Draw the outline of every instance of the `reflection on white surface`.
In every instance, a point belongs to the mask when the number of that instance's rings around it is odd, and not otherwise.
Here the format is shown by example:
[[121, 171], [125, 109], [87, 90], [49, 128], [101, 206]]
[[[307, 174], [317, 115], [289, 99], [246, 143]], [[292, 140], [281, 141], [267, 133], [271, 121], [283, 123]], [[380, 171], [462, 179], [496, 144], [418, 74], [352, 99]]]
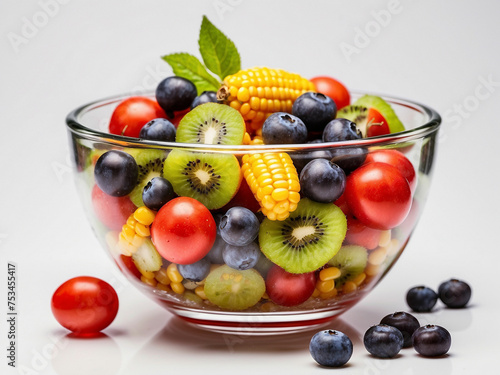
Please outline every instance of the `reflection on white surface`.
[[52, 358], [51, 363], [55, 373], [59, 375], [113, 375], [118, 374], [121, 366], [122, 356], [119, 348], [114, 339], [103, 333], [101, 333], [94, 337], [76, 337], [71, 334], [60, 337], [61, 347], [60, 352]]

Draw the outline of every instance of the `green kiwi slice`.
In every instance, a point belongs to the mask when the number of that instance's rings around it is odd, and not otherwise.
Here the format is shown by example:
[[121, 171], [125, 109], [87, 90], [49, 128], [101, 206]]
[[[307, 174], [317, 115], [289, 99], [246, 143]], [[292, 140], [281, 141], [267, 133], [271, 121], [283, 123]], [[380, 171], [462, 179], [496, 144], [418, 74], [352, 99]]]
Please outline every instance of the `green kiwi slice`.
[[147, 183], [155, 177], [159, 177], [162, 176], [166, 154], [164, 151], [158, 150], [145, 149], [131, 155], [134, 157], [138, 166], [138, 182], [136, 186], [130, 194], [131, 201], [138, 207], [143, 206], [144, 204], [142, 198], [143, 190]]
[[367, 251], [364, 247], [356, 245], [346, 245], [341, 247], [337, 254], [328, 262], [329, 266], [337, 267], [341, 272], [341, 276], [335, 280], [335, 286], [338, 287], [343, 285], [347, 281], [351, 280], [364, 271], [367, 263], [367, 258], [368, 256]]
[[206, 279], [204, 289], [206, 295], [209, 301], [221, 308], [231, 310], [243, 310], [253, 306], [260, 300], [266, 290], [264, 278], [254, 269], [242, 270], [244, 271], [234, 269], [226, 265], [222, 265], [211, 272]]
[[382, 98], [378, 96], [372, 95], [365, 95], [360, 98], [353, 104], [356, 106], [360, 106], [370, 108], [375, 108], [385, 119], [391, 133], [395, 133], [400, 132], [405, 130], [404, 126], [397, 116], [391, 105]]
[[304, 198], [299, 203], [297, 208], [285, 221], [272, 221], [267, 218], [261, 223], [259, 234], [259, 241], [262, 252], [274, 263], [291, 273], [305, 273], [314, 271], [326, 264], [339, 250], [345, 237], [347, 228], [346, 218], [340, 208], [330, 203], [320, 203]]
[[245, 123], [243, 118], [239, 112], [230, 106], [216, 103], [206, 103], [196, 107], [185, 115], [179, 123], [176, 134], [176, 142], [229, 145], [241, 145], [245, 131]]
[[224, 154], [216, 154], [178, 150], [173, 150], [169, 154], [165, 161], [163, 171], [163, 177], [167, 179], [172, 185], [174, 190], [177, 195], [190, 197], [199, 201], [209, 209], [216, 209], [221, 207], [228, 203], [236, 193], [241, 183], [241, 173], [239, 163], [234, 155]]
[[337, 112], [337, 118], [344, 118], [349, 120], [357, 124], [361, 124], [366, 122], [368, 114], [368, 108], [364, 106], [356, 105], [349, 105], [344, 107]]

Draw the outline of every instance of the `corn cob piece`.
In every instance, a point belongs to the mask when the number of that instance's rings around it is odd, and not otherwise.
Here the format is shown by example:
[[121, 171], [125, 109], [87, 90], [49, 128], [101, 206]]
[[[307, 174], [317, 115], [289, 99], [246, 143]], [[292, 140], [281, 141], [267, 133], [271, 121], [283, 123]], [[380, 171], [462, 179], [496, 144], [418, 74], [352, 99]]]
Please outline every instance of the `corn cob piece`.
[[271, 220], [284, 220], [295, 210], [300, 199], [300, 189], [299, 178], [296, 170], [290, 157], [287, 153], [268, 153], [258, 154], [245, 154], [242, 159], [242, 171], [247, 183], [259, 204], [264, 215]]
[[224, 80], [224, 83], [218, 93], [218, 99], [224, 100], [232, 107], [239, 111], [247, 123], [247, 131], [252, 133], [261, 128], [263, 123], [268, 116], [275, 112], [286, 112], [291, 113], [293, 103], [295, 99], [305, 92], [316, 90], [314, 84], [305, 78], [297, 74], [291, 73], [278, 69], [271, 69], [264, 67], [256, 67], [250, 69], [242, 70], [235, 74], [227, 76]]
[[140, 246], [143, 245], [145, 239], [150, 237], [150, 226], [155, 217], [155, 213], [146, 207], [142, 206], [137, 208], [135, 212], [130, 215], [125, 225], [123, 225], [122, 230], [119, 235], [118, 248], [123, 255], [130, 256], [135, 253]]

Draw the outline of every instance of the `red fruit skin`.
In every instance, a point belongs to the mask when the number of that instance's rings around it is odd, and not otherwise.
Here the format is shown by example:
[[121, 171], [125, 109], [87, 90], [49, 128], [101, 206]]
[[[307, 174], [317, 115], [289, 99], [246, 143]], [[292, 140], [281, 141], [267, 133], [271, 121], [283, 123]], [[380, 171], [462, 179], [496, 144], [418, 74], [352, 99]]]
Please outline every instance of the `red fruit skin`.
[[167, 116], [166, 118], [177, 128], [179, 124], [179, 123], [185, 115], [190, 111], [189, 107], [188, 109], [182, 111], [178, 111], [173, 113], [173, 117], [167, 114]]
[[126, 222], [129, 216], [135, 211], [136, 207], [129, 198], [128, 196], [116, 197], [111, 196], [105, 193], [95, 184], [91, 193], [92, 204], [94, 212], [99, 220], [107, 227], [112, 230], [121, 230], [122, 227]]
[[383, 116], [374, 108], [370, 108], [367, 114], [367, 122], [368, 126], [367, 133], [367, 137], [373, 137], [377, 136], [390, 134], [390, 130], [387, 122]]
[[340, 208], [346, 217], [352, 216], [352, 214], [345, 198], [345, 193], [343, 193], [334, 203], [336, 206]]
[[166, 203], [158, 212], [151, 226], [151, 238], [158, 251], [162, 257], [171, 262], [179, 264], [190, 264], [202, 259], [210, 250], [215, 242], [216, 234], [216, 226], [214, 218], [208, 209], [201, 203], [193, 198], [185, 197], [177, 197]]
[[286, 306], [293, 306], [298, 305], [306, 301], [311, 296], [314, 291], [316, 283], [316, 279], [315, 272], [300, 274], [289, 273], [275, 264], [269, 271], [266, 278], [266, 292], [273, 302], [279, 305]]
[[134, 276], [138, 279], [141, 279], [141, 274], [132, 260], [132, 257], [123, 255], [124, 254], [120, 254], [119, 258], [116, 262], [117, 266], [119, 267], [122, 272], [130, 274]]
[[367, 164], [373, 162], [379, 162], [389, 164], [397, 168], [400, 172], [406, 179], [409, 184], [413, 196], [417, 185], [417, 178], [415, 170], [412, 163], [410, 161], [404, 154], [399, 151], [395, 150], [388, 149], [386, 150], [379, 150], [369, 153], [366, 158], [364, 164]]
[[146, 123], [156, 118], [166, 118], [166, 113], [158, 104], [155, 100], [145, 97], [131, 97], [122, 101], [115, 109], [112, 115], [109, 126], [109, 132], [112, 134], [123, 135], [125, 136], [139, 138], [140, 131]]
[[237, 192], [233, 198], [224, 206], [216, 211], [220, 212], [224, 212], [224, 213], [228, 210], [233, 207], [240, 206], [244, 207], [250, 210], [254, 213], [257, 213], [261, 208], [259, 203], [256, 199], [247, 183], [245, 179], [242, 179], [240, 186]]
[[316, 91], [330, 97], [335, 103], [337, 107], [337, 110], [342, 108], [350, 104], [350, 94], [345, 85], [344, 85], [339, 81], [331, 77], [327, 76], [318, 76], [309, 80], [316, 86]]
[[406, 179], [397, 168], [389, 164], [377, 162], [365, 164], [358, 168], [349, 175], [346, 182], [345, 198], [354, 217], [367, 226], [371, 228], [383, 230], [391, 229], [402, 223], [405, 219], [410, 211], [412, 199], [410, 187]]
[[354, 218], [352, 217], [347, 217], [347, 229], [346, 236], [344, 242], [346, 244], [362, 246], [368, 250], [372, 250], [378, 247], [380, 240], [382, 232], [381, 230], [370, 228], [366, 226]]
[[76, 334], [94, 334], [99, 332], [111, 324], [115, 317], [118, 311], [119, 305], [118, 297], [113, 287], [104, 281], [94, 277], [84, 276], [80, 276], [71, 279], [62, 284], [54, 293], [51, 300], [51, 308], [54, 316], [59, 323]]

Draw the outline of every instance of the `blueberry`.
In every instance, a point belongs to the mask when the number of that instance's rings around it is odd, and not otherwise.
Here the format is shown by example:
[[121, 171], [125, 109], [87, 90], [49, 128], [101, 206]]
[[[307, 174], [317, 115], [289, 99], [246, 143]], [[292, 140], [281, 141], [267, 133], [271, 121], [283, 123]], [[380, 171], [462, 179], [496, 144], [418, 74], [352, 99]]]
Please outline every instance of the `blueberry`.
[[334, 367], [338, 367], [342, 366], [348, 362], [352, 355], [353, 349], [353, 345], [349, 337], [340, 331], [332, 330], [325, 330], [317, 333], [310, 339], [309, 349], [312, 356], [317, 363], [323, 366]]
[[269, 116], [265, 121], [262, 127], [262, 132], [263, 142], [266, 144], [299, 144], [307, 142], [307, 129], [302, 120], [290, 114], [282, 112], [276, 112]]
[[465, 282], [460, 280], [455, 279], [451, 279], [442, 283], [441, 283], [438, 289], [438, 294], [440, 299], [447, 307], [454, 308], [461, 308], [466, 306], [469, 301], [471, 297], [471, 289], [469, 285]]
[[192, 109], [201, 104], [203, 104], [211, 102], [216, 103], [218, 102], [217, 97], [217, 93], [214, 91], [203, 91], [201, 94], [194, 99], [191, 105], [191, 109]]
[[143, 190], [142, 197], [143, 201], [146, 206], [152, 210], [157, 211], [166, 203], [177, 196], [175, 193], [171, 184], [169, 181], [162, 177], [153, 177], [145, 186]]
[[408, 305], [416, 312], [430, 312], [437, 302], [438, 296], [435, 291], [425, 286], [418, 286], [410, 289], [407, 293], [406, 300]]
[[343, 147], [341, 148], [334, 148], [330, 151], [332, 156], [331, 161], [336, 164], [343, 169], [346, 175], [350, 174], [353, 171], [363, 164], [366, 159], [368, 153], [365, 148], [357, 147]]
[[325, 127], [323, 132], [322, 137], [323, 142], [335, 142], [362, 139], [362, 134], [357, 128], [355, 123], [349, 120], [342, 118], [338, 118], [329, 122]]
[[397, 328], [384, 324], [380, 324], [371, 327], [365, 332], [364, 339], [364, 344], [367, 351], [374, 356], [378, 358], [394, 358], [400, 351], [403, 348], [404, 340], [402, 333]]
[[[290, 153], [290, 157], [292, 158], [294, 166], [299, 174], [303, 168], [304, 168], [306, 164], [315, 159], [328, 159], [328, 160], [332, 158], [332, 154], [330, 149], [320, 148], [315, 150], [311, 151]], [[317, 139], [307, 142], [309, 144], [315, 144], [322, 143], [322, 139]]]
[[150, 121], [141, 128], [140, 132], [139, 137], [143, 139], [170, 142], [174, 142], [176, 134], [176, 128], [169, 120], [161, 118], [157, 118]]
[[388, 325], [397, 328], [402, 334], [404, 339], [404, 343], [403, 347], [410, 347], [412, 344], [412, 335], [416, 329], [420, 327], [419, 321], [412, 315], [406, 312], [396, 312], [386, 316], [382, 319], [380, 323]]
[[335, 102], [329, 97], [323, 94], [314, 92], [306, 92], [298, 97], [293, 104], [292, 109], [292, 114], [300, 118], [306, 126], [309, 132], [316, 133], [321, 133], [328, 122], [335, 118], [337, 110]]
[[179, 264], [177, 267], [179, 272], [182, 276], [185, 279], [193, 281], [201, 281], [206, 278], [210, 270], [211, 263], [206, 257], [194, 263], [183, 265], [185, 264]]
[[243, 246], [237, 246], [226, 244], [222, 252], [224, 263], [232, 268], [240, 270], [246, 270], [254, 267], [257, 263], [259, 261], [261, 252], [258, 244], [252, 241], [250, 244]]
[[116, 150], [111, 150], [100, 156], [95, 165], [94, 174], [97, 185], [102, 191], [109, 195], [117, 197], [124, 196], [130, 193], [134, 188], [138, 181], [138, 167], [134, 158], [129, 154], [125, 152]]
[[222, 238], [218, 232], [214, 244], [206, 256], [206, 257], [211, 263], [216, 264], [224, 264], [223, 253], [223, 251], [226, 245], [226, 243]]
[[413, 333], [412, 340], [414, 349], [423, 356], [430, 357], [441, 356], [447, 353], [451, 346], [451, 335], [445, 328], [435, 325], [426, 325], [419, 328]]
[[190, 81], [184, 78], [176, 76], [172, 76], [166, 78], [159, 83], [156, 89], [156, 99], [158, 103], [170, 117], [173, 117], [173, 112], [188, 109], [197, 95], [197, 90], [194, 84]]
[[300, 184], [303, 195], [315, 201], [323, 203], [331, 203], [338, 199], [344, 192], [346, 181], [346, 176], [343, 170], [337, 165], [328, 160], [322, 159], [315, 159], [308, 163], [300, 173]]
[[259, 221], [252, 211], [244, 207], [237, 206], [229, 209], [223, 217], [221, 218], [219, 226], [221, 236], [226, 243], [236, 246], [244, 246], [249, 244], [254, 241], [258, 234], [260, 225]]

